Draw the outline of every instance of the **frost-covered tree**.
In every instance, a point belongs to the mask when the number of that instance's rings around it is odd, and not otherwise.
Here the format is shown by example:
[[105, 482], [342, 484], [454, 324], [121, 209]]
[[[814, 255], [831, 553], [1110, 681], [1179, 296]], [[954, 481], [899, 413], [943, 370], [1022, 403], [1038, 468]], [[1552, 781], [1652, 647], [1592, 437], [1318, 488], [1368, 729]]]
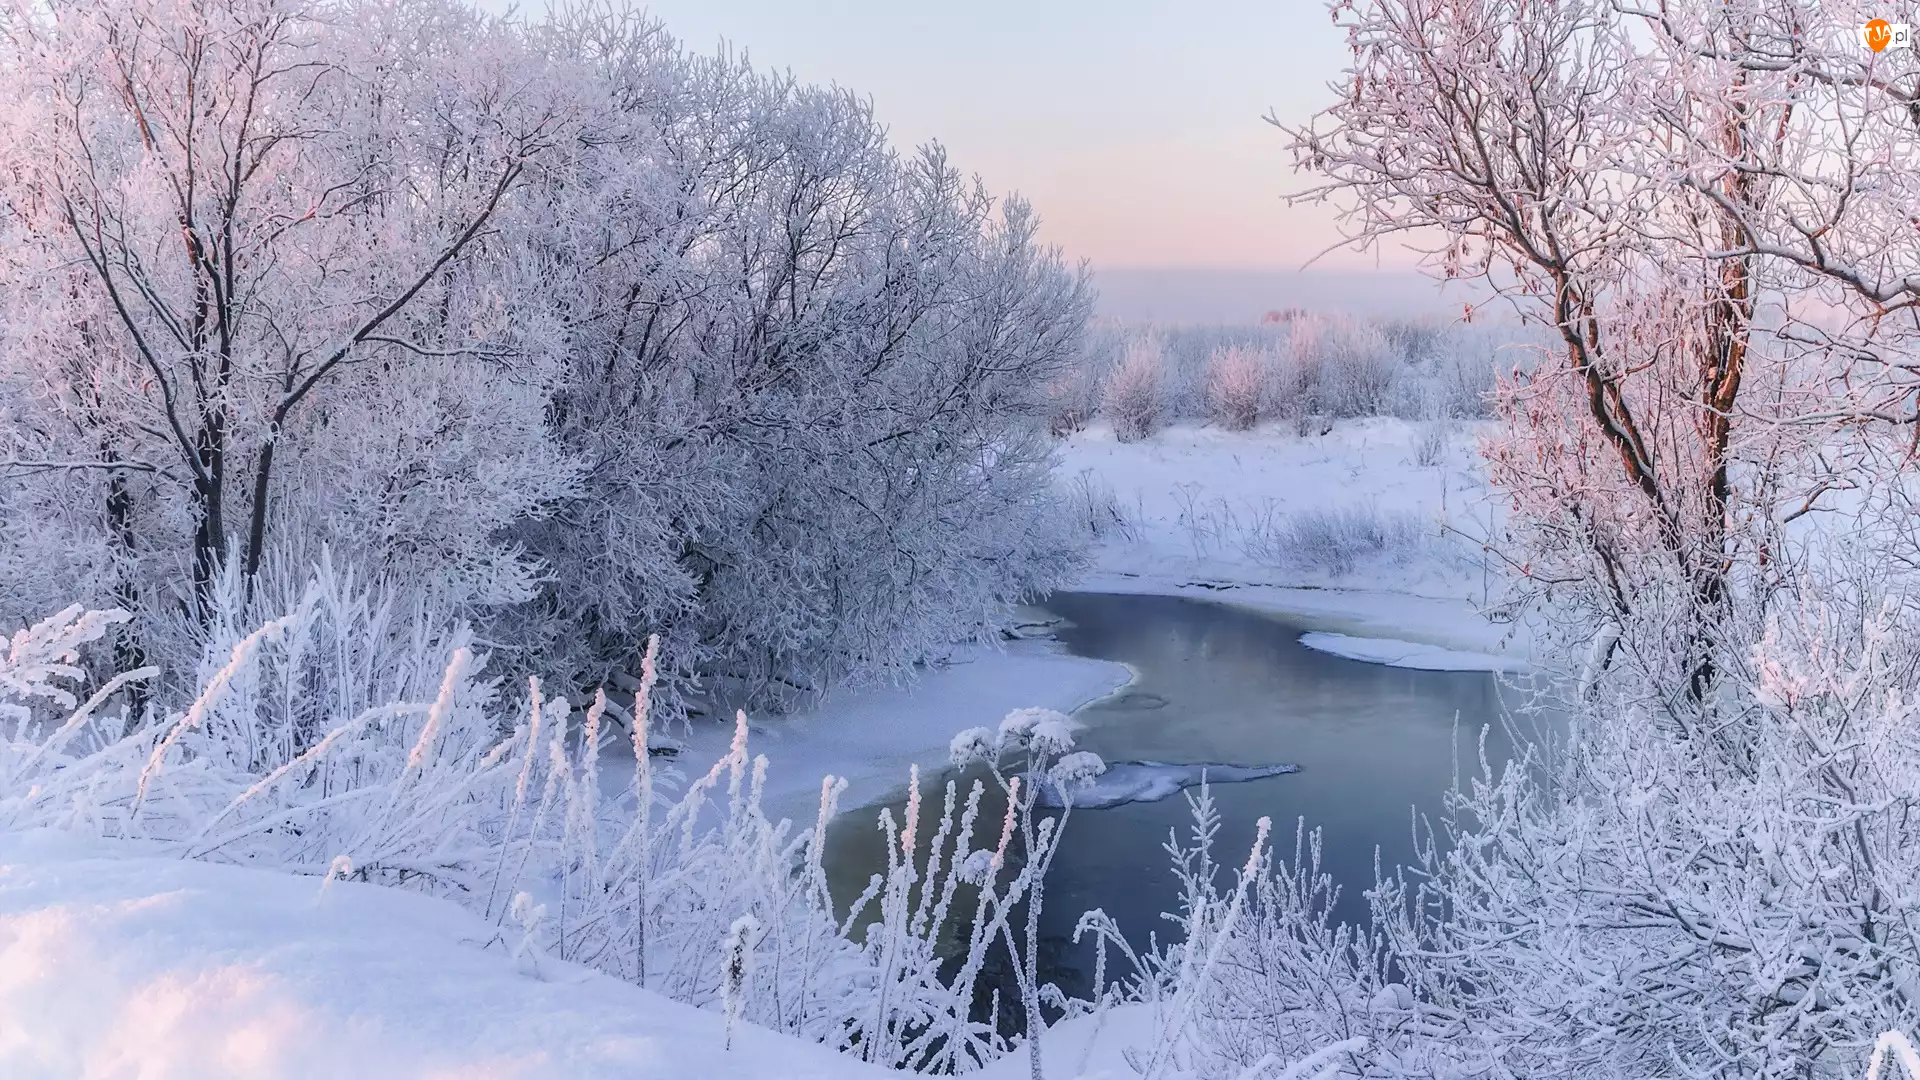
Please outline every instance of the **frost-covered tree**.
[[533, 569], [497, 530], [571, 492], [574, 467], [542, 434], [551, 351], [514, 301], [538, 283], [512, 254], [512, 212], [580, 119], [569, 93], [505, 26], [436, 0], [372, 3], [142, 1], [11, 6], [3, 24], [6, 170], [0, 180], [5, 250], [0, 393], [8, 402], [4, 483], [6, 546], [22, 581], [9, 603], [44, 604], [44, 592], [117, 593], [127, 604], [163, 608], [176, 585], [192, 622], [206, 623], [226, 571], [244, 596], [276, 553], [298, 564], [329, 543], [455, 603], [526, 597]]
[[[1270, 1040], [1369, 1032], [1377, 1075], [1816, 1076], [1863, 1062], [1879, 1031], [1920, 1024], [1913, 982], [1920, 951], [1910, 933], [1914, 740], [1911, 461], [1910, 355], [1920, 253], [1908, 216], [1920, 182], [1913, 91], [1857, 40], [1864, 9], [1784, 0], [1684, 3], [1374, 0], [1339, 6], [1356, 58], [1338, 104], [1292, 138], [1302, 164], [1326, 174], [1360, 240], [1424, 234], [1437, 273], [1483, 277], [1558, 339], [1538, 368], [1499, 389], [1500, 427], [1485, 449], [1513, 512], [1501, 546], [1561, 675], [1568, 730], [1528, 762], [1482, 776], [1455, 800], [1417, 875], [1389, 878], [1374, 895], [1377, 937], [1271, 956], [1294, 980], [1332, 979], [1321, 1017]], [[1314, 905], [1292, 901], [1277, 941], [1311, 937]], [[1381, 984], [1386, 970], [1406, 976], [1405, 992]]]
[[1556, 336], [1555, 361], [1515, 380], [1500, 397], [1515, 435], [1492, 448], [1497, 477], [1522, 505], [1530, 548], [1517, 562], [1542, 586], [1583, 593], [1582, 604], [1607, 622], [1645, 618], [1673, 635], [1695, 700], [1706, 696], [1715, 671], [1713, 628], [1727, 621], [1737, 571], [1770, 541], [1752, 511], [1789, 511], [1835, 486], [1832, 468], [1808, 459], [1818, 427], [1843, 419], [1904, 420], [1890, 405], [1909, 392], [1896, 345], [1915, 298], [1916, 249], [1905, 216], [1915, 194], [1909, 90], [1876, 75], [1850, 6], [1766, 0], [1721, 5], [1406, 1], [1359, 5], [1348, 26], [1356, 65], [1343, 101], [1291, 136], [1300, 163], [1331, 178], [1321, 194], [1347, 199], [1354, 236], [1370, 241], [1411, 232], [1431, 238], [1431, 266], [1445, 277], [1479, 277]]
[[671, 670], [701, 670], [715, 688], [761, 702], [817, 688], [842, 675], [899, 673], [938, 644], [986, 632], [1003, 604], [1062, 581], [1077, 555], [1049, 489], [1043, 389], [1076, 351], [1090, 302], [1085, 281], [1035, 240], [1035, 215], [1017, 199], [996, 204], [935, 146], [896, 154], [865, 99], [756, 71], [734, 56], [693, 57], [646, 19], [591, 10], [560, 18], [546, 33], [548, 48], [588, 64], [614, 104], [580, 178], [585, 204], [538, 246], [570, 288], [561, 307], [573, 367], [555, 407], [560, 438], [588, 463], [587, 495], [528, 539], [555, 571], [548, 599], [591, 670], [628, 655], [637, 627], [662, 634]]

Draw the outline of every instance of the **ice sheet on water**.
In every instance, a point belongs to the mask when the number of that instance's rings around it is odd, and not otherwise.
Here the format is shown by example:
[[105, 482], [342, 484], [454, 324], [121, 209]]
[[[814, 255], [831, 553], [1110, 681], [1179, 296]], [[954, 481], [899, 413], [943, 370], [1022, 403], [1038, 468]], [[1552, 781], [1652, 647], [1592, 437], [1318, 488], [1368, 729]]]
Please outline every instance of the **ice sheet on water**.
[[1310, 649], [1364, 662], [1411, 669], [1445, 671], [1515, 671], [1524, 669], [1525, 663], [1516, 656], [1455, 649], [1389, 638], [1360, 637], [1336, 633], [1315, 631], [1301, 634], [1300, 642]]

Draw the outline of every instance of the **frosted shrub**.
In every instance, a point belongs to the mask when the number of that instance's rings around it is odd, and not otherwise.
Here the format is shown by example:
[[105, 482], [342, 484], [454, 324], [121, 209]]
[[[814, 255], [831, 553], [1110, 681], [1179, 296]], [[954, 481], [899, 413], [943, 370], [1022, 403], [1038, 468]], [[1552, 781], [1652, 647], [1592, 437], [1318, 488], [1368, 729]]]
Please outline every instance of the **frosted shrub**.
[[1321, 411], [1320, 388], [1325, 334], [1323, 321], [1312, 316], [1294, 320], [1285, 350], [1273, 370], [1271, 391], [1276, 411], [1294, 426], [1297, 435], [1309, 434], [1310, 417]]
[[[1435, 417], [1487, 418], [1496, 367], [1531, 361], [1542, 339], [1539, 330], [1508, 324], [1469, 325], [1421, 320], [1368, 321], [1340, 313], [1293, 312], [1284, 322], [1251, 326], [1103, 326], [1096, 329], [1069, 369], [1048, 383], [1045, 411], [1055, 437], [1077, 432], [1094, 404], [1111, 419], [1112, 409], [1095, 387], [1106, 388], [1135, 345], [1149, 336], [1160, 345], [1156, 425], [1179, 421], [1210, 422], [1230, 431], [1277, 418], [1304, 435], [1324, 433], [1334, 418], [1388, 415], [1410, 420]], [[1227, 360], [1252, 360], [1259, 370], [1257, 391], [1249, 391], [1252, 372]]]
[[[999, 848], [985, 866], [983, 897], [991, 892], [993, 877], [1004, 863], [1009, 839], [1018, 835], [1022, 867], [1002, 900], [994, 904], [994, 921], [983, 934], [989, 938], [996, 927], [1003, 935], [1010, 956], [1014, 958], [1025, 1029], [1031, 1036], [1045, 1028], [1040, 1009], [1044, 993], [1038, 975], [1039, 925], [1044, 897], [1044, 881], [1072, 812], [1074, 797], [1106, 769], [1098, 755], [1073, 749], [1076, 724], [1069, 717], [1051, 709], [1021, 709], [1007, 714], [996, 731], [978, 728], [962, 732], [952, 742], [951, 757], [956, 767], [977, 762], [986, 766], [1008, 803]], [[1039, 1037], [1026, 1039], [1032, 1077], [1044, 1077]], [[1057, 819], [1036, 814], [1044, 786], [1062, 810]], [[1026, 900], [1024, 939], [1017, 937], [1008, 916], [1020, 900]], [[983, 936], [977, 917], [969, 954], [968, 970], [977, 975], [976, 951]]]
[[1086, 535], [1097, 542], [1113, 537], [1132, 540], [1137, 527], [1120, 503], [1111, 486], [1096, 477], [1092, 469], [1083, 469], [1067, 484], [1067, 498], [1077, 526], [1085, 529]]
[[[1450, 1014], [1477, 1032], [1472, 1042], [1424, 1047], [1434, 1062], [1499, 1059], [1516, 1075], [1854, 1077], [1882, 1031], [1920, 1029], [1920, 1010], [1909, 989], [1920, 976], [1920, 943], [1909, 915], [1920, 870], [1920, 761], [1915, 752], [1913, 614], [1854, 582], [1802, 580], [1790, 586], [1802, 596], [1750, 621], [1744, 657], [1727, 654], [1725, 682], [1701, 724], [1645, 694], [1644, 646], [1622, 645], [1583, 703], [1558, 703], [1573, 715], [1565, 748], [1498, 772], [1482, 764], [1444, 823], [1451, 847], [1427, 846], [1416, 871], [1381, 888], [1374, 904], [1409, 982], [1421, 990], [1420, 1014]], [[1631, 625], [1621, 641], [1644, 643], [1649, 636]]]
[[14, 829], [42, 826], [86, 828], [98, 820], [93, 770], [69, 767], [75, 762], [110, 754], [115, 767], [124, 772], [138, 767], [140, 746], [116, 746], [114, 738], [125, 716], [102, 718], [99, 711], [123, 688], [157, 675], [151, 667], [118, 674], [82, 702], [71, 690], [82, 677], [81, 650], [130, 617], [123, 611], [86, 612], [76, 605], [15, 633], [0, 658], [0, 827]]
[[1165, 958], [1159, 965], [1193, 1000], [1189, 1033], [1202, 1075], [1239, 1075], [1266, 1059], [1282, 1060], [1331, 1054], [1347, 1065], [1371, 1045], [1395, 1046], [1395, 1033], [1411, 1021], [1412, 991], [1392, 980], [1388, 946], [1382, 934], [1367, 927], [1336, 923], [1331, 914], [1340, 890], [1320, 868], [1320, 837], [1297, 823], [1290, 859], [1274, 852], [1255, 873], [1239, 920], [1226, 919], [1230, 898], [1206, 872], [1210, 835], [1198, 827], [1204, 813], [1197, 808], [1193, 844], [1176, 853], [1176, 871], [1183, 883], [1182, 925], [1190, 937], [1218, 938], [1219, 959], [1208, 978], [1180, 980]]
[[[131, 616], [122, 610], [88, 611], [75, 605], [14, 633], [6, 644], [6, 654], [0, 658], [0, 725], [0, 729], [23, 736], [33, 731], [36, 718], [50, 712], [61, 714], [90, 714], [97, 703], [83, 709], [68, 687], [87, 675], [80, 665], [82, 648], [102, 638], [110, 628], [126, 622]], [[154, 674], [151, 669], [121, 675], [111, 686], [118, 686]]]
[[1442, 325], [1431, 319], [1420, 318], [1416, 319], [1387, 319], [1378, 323], [1377, 327], [1385, 342], [1404, 364], [1415, 365], [1429, 358], [1441, 343], [1445, 335]]
[[1097, 411], [1100, 397], [1096, 380], [1089, 365], [1083, 363], [1049, 382], [1045, 389], [1049, 433], [1057, 438], [1072, 435], [1083, 429]]
[[1210, 414], [1215, 423], [1229, 430], [1240, 431], [1253, 427], [1259, 418], [1267, 380], [1265, 355], [1247, 346], [1228, 346], [1214, 350], [1208, 365], [1208, 401]]
[[1424, 468], [1437, 466], [1443, 462], [1452, 435], [1451, 426], [1443, 420], [1427, 420], [1414, 425], [1412, 433], [1412, 450], [1415, 463]]
[[1350, 505], [1283, 515], [1270, 505], [1249, 514], [1242, 531], [1243, 552], [1249, 558], [1274, 567], [1316, 570], [1335, 576], [1348, 575], [1364, 564], [1379, 562], [1405, 563], [1424, 547], [1424, 531], [1418, 516], [1402, 511], [1384, 511], [1369, 505]]
[[1343, 317], [1332, 321], [1323, 339], [1320, 372], [1320, 393], [1325, 410], [1341, 418], [1383, 415], [1389, 413], [1402, 363], [1385, 337], [1374, 327]]
[[1109, 375], [1102, 402], [1102, 413], [1112, 426], [1117, 439], [1124, 442], [1147, 438], [1158, 426], [1161, 419], [1161, 385], [1163, 354], [1160, 343], [1151, 336], [1139, 336], [1129, 343], [1116, 367]]
[[1142, 953], [1135, 950], [1114, 921], [1097, 909], [1084, 914], [1076, 928], [1075, 941], [1092, 936], [1102, 972], [1109, 949], [1117, 950], [1133, 971], [1116, 982], [1095, 1009], [1112, 1000], [1149, 1004], [1152, 1029], [1139, 1033], [1122, 1055], [1142, 1078], [1254, 1077], [1328, 1080], [1349, 1074], [1362, 1055], [1405, 1014], [1396, 995], [1407, 991], [1386, 981], [1384, 941], [1329, 921], [1337, 890], [1318, 867], [1318, 836], [1297, 828], [1291, 862], [1268, 849], [1269, 820], [1260, 818], [1250, 854], [1226, 883], [1213, 849], [1221, 822], [1208, 788], [1186, 795], [1193, 822], [1185, 839], [1171, 832], [1164, 846], [1182, 893], [1176, 909], [1165, 915], [1179, 933]]
[[1497, 372], [1497, 361], [1490, 355], [1477, 355], [1464, 351], [1455, 351], [1434, 360], [1435, 379], [1445, 415], [1458, 418], [1487, 419], [1493, 416], [1492, 400]]

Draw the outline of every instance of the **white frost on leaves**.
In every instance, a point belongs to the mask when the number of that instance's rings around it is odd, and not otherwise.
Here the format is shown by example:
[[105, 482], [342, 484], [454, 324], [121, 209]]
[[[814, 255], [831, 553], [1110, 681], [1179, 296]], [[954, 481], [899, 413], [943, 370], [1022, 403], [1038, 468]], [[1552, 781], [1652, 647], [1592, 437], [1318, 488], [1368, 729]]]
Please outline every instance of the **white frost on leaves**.
[[999, 739], [1003, 748], [1028, 747], [1046, 754], [1062, 753], [1073, 745], [1073, 734], [1079, 725], [1068, 716], [1054, 709], [1040, 708], [1026, 708], [1010, 711], [999, 724]]
[[994, 740], [994, 732], [984, 727], [974, 727], [962, 731], [955, 735], [949, 744], [950, 759], [955, 766], [963, 766], [974, 761], [990, 756], [993, 752]]
[[1065, 792], [1075, 792], [1091, 785], [1107, 768], [1099, 754], [1088, 751], [1077, 751], [1065, 755], [1056, 762], [1049, 772], [1049, 779], [1056, 789]]
[[990, 850], [982, 849], [971, 852], [963, 862], [958, 872], [959, 879], [970, 884], [978, 885], [985, 881], [995, 862], [995, 853]]

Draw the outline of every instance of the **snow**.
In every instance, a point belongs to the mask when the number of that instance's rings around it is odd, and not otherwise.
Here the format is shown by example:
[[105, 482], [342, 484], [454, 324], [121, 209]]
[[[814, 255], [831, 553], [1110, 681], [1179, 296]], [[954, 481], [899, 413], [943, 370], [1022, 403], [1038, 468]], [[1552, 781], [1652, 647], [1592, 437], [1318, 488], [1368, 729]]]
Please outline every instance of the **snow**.
[[1441, 671], [1486, 671], [1495, 672], [1517, 670], [1525, 666], [1513, 656], [1453, 649], [1389, 638], [1373, 638], [1315, 631], [1302, 634], [1300, 640], [1302, 644], [1315, 650], [1359, 661], [1411, 669]]
[[[1151, 1048], [1153, 1034], [1164, 1029], [1163, 1009], [1149, 1003], [1117, 1005], [1106, 1010], [1064, 1020], [1049, 1028], [1042, 1037], [1041, 1050], [1048, 1077], [1063, 1080], [1137, 1080], [1140, 1073], [1129, 1065], [1124, 1055], [1130, 1050], [1137, 1052], [1143, 1065]], [[1024, 1048], [995, 1061], [974, 1075], [979, 1080], [1029, 1080], [1029, 1058]]]
[[[1144, 1002], [1124, 1004], [1062, 1020], [1042, 1035], [1043, 1066], [1048, 1080], [1138, 1080], [1153, 1054], [1158, 1036], [1167, 1029], [1169, 1001], [1157, 1004]], [[1296, 1062], [1270, 1061], [1265, 1068], [1252, 1068], [1242, 1075], [1277, 1080], [1322, 1080], [1353, 1075], [1336, 1067], [1322, 1071], [1347, 1049], [1360, 1049], [1365, 1041], [1357, 1039], [1326, 1046]], [[972, 1076], [982, 1080], [1028, 1080], [1030, 1073], [1029, 1057], [1022, 1049], [993, 1062]], [[1130, 1056], [1139, 1063], [1139, 1069], [1128, 1060]]]
[[735, 1029], [733, 1051], [723, 1049], [723, 1018], [551, 957], [517, 963], [489, 924], [451, 903], [380, 886], [317, 879], [166, 857], [140, 848], [39, 832], [0, 836], [0, 1076], [21, 1080], [138, 1076], [142, 1080], [461, 1078], [465, 1080], [647, 1080], [785, 1078], [852, 1080], [889, 1074], [822, 1047], [747, 1025]]

